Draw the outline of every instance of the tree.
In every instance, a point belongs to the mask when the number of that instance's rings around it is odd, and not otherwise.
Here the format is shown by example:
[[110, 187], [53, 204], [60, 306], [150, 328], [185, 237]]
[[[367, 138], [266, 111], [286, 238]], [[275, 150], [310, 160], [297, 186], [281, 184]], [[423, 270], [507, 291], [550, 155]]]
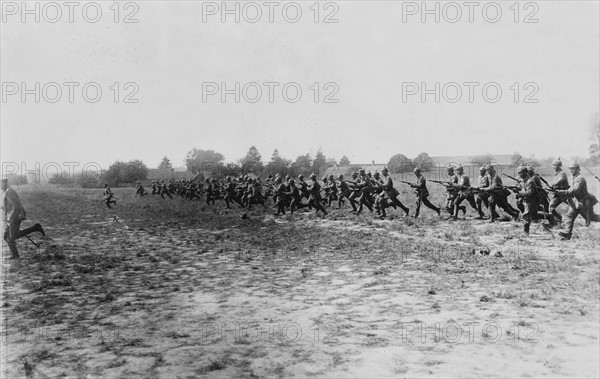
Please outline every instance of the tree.
[[312, 159], [309, 153], [305, 155], [302, 155], [297, 157], [294, 163], [292, 163], [292, 168], [295, 176], [296, 175], [309, 175], [312, 171]]
[[194, 174], [200, 173], [204, 174], [209, 171], [213, 174], [215, 174], [223, 164], [224, 158], [223, 154], [210, 150], [205, 150], [194, 148], [187, 153], [185, 160], [187, 169]]
[[57, 173], [52, 176], [48, 181], [51, 184], [56, 184], [56, 185], [58, 189], [59, 185], [64, 185], [69, 183], [69, 175], [70, 174], [65, 171], [64, 170], [61, 174]]
[[128, 162], [117, 161], [112, 164], [104, 174], [104, 181], [112, 184], [116, 187], [118, 187], [120, 183], [131, 183], [137, 180], [145, 180], [148, 173], [148, 167], [140, 160], [133, 160]]
[[396, 154], [389, 159], [388, 166], [388, 170], [392, 173], [401, 173], [411, 171], [415, 168], [414, 162], [402, 154]]
[[268, 173], [272, 175], [279, 174], [284, 176], [290, 174], [291, 168], [291, 161], [280, 156], [278, 151], [276, 148], [273, 153], [270, 161], [267, 165], [266, 169], [267, 169]]
[[524, 158], [523, 157], [520, 153], [516, 152], [512, 154], [511, 161], [511, 167], [516, 167], [520, 165], [524, 162]]
[[427, 153], [423, 152], [418, 155], [418, 156], [414, 158], [413, 162], [415, 166], [415, 167], [419, 167], [422, 171], [430, 171], [434, 169], [435, 165], [435, 163], [430, 157]]
[[162, 159], [161, 163], [158, 166], [159, 169], [172, 169], [172, 165], [169, 159], [165, 156]]
[[320, 173], [324, 173], [327, 167], [327, 159], [325, 155], [323, 153], [321, 149], [319, 149], [312, 163], [312, 172], [316, 174], [318, 178], [322, 174]]
[[339, 164], [341, 166], [346, 166], [350, 165], [350, 161], [346, 155], [345, 155], [340, 159]]
[[240, 160], [240, 165], [243, 173], [252, 173], [257, 175], [261, 173], [263, 169], [263, 165], [261, 156], [259, 152], [255, 146], [251, 146], [245, 157]]

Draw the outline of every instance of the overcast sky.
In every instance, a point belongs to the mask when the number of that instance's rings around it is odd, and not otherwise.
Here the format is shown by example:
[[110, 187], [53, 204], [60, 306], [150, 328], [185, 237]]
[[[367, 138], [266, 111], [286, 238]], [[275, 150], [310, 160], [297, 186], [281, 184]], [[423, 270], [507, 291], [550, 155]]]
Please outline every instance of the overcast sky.
[[[119, 20], [132, 12], [139, 23], [114, 23], [110, 2], [102, 4], [102, 17], [94, 24], [82, 17], [82, 6], [75, 8], [73, 24], [68, 21], [68, 8], [62, 7], [63, 17], [54, 23], [46, 22], [42, 9], [39, 24], [30, 15], [23, 24], [20, 12], [5, 8], [1, 31], [2, 131], [2, 160], [16, 162], [98, 162], [104, 167], [116, 160], [142, 159], [149, 167], [156, 167], [164, 154], [178, 167], [191, 147], [221, 151], [228, 161], [238, 160], [254, 144], [267, 162], [276, 147], [288, 159], [321, 148], [328, 157], [348, 156], [352, 162], [386, 162], [396, 152], [412, 157], [423, 151], [432, 155], [507, 154], [518, 151], [527, 156], [586, 156], [590, 142], [589, 120], [600, 107], [599, 1], [537, 1], [525, 9], [522, 2], [516, 24], [513, 1], [500, 2], [502, 14], [496, 23], [483, 19], [483, 1], [473, 12], [473, 22], [469, 22], [469, 8], [461, 5], [462, 17], [456, 24], [445, 20], [456, 17], [456, 9], [440, 2], [440, 23], [430, 14], [423, 24], [420, 13], [408, 15], [412, 9], [408, 2], [375, 1], [343, 1], [319, 10], [319, 23], [314, 23], [313, 1], [301, 3], [302, 15], [296, 24], [282, 18], [282, 5], [274, 9], [274, 23], [270, 23], [266, 5], [258, 22], [235, 22], [231, 14], [223, 24], [220, 13], [208, 15], [207, 2], [137, 1], [138, 8], [120, 9]], [[203, 82], [227, 83], [228, 88], [252, 82], [260, 83], [263, 96], [255, 103], [228, 95], [223, 103], [219, 94], [203, 98]], [[447, 94], [437, 104], [432, 93], [422, 102], [420, 94], [402, 96], [408, 82], [425, 83], [429, 89], [459, 82], [463, 97], [455, 103], [450, 102], [456, 95], [456, 87], [446, 86]], [[21, 100], [21, 91], [13, 95], [12, 83], [26, 83], [28, 89], [54, 82], [61, 84], [62, 98], [55, 103], [48, 102], [56, 96], [52, 85], [36, 104], [33, 94]], [[103, 93], [96, 104], [83, 99], [81, 88], [88, 82], [98, 83]], [[297, 82], [303, 93], [296, 104], [284, 99], [281, 88], [288, 82]], [[136, 103], [123, 103], [134, 87], [122, 88], [127, 81], [137, 84]], [[323, 88], [328, 81], [337, 85], [336, 104], [323, 101], [336, 87]], [[65, 82], [78, 82], [71, 104]], [[278, 82], [271, 104], [265, 82]], [[119, 103], [114, 102], [113, 82], [120, 82]], [[465, 82], [476, 82], [472, 104]], [[314, 103], [314, 82], [320, 83], [319, 102]], [[488, 101], [481, 95], [485, 83], [498, 83], [488, 87]], [[502, 97], [494, 104], [495, 86], [502, 90]], [[495, 18], [495, 8], [487, 7], [488, 20]], [[515, 81], [520, 84], [519, 99], [515, 104]], [[246, 18], [255, 18], [255, 9], [247, 8]], [[56, 17], [55, 10], [47, 8], [47, 19]], [[330, 13], [337, 23], [321, 22]], [[287, 15], [294, 19], [296, 9], [289, 7]], [[251, 99], [256, 95], [252, 87], [246, 92]], [[523, 23], [527, 15], [538, 23]], [[88, 17], [94, 18], [94, 10], [88, 7]], [[293, 99], [295, 91], [290, 87], [287, 94]], [[538, 103], [524, 102], [527, 95]]]

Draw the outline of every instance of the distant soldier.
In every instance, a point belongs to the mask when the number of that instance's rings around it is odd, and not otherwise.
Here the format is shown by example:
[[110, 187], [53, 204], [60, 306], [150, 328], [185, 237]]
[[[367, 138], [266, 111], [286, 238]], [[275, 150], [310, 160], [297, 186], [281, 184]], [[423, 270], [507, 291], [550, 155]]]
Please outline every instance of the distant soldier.
[[535, 172], [534, 166], [527, 166], [528, 173], [529, 177], [533, 178], [535, 184], [538, 189], [538, 194], [540, 202], [540, 206], [543, 208], [544, 212], [549, 213], [549, 200], [548, 193], [544, 190], [543, 186], [542, 181], [539, 176]]
[[116, 206], [116, 201], [114, 200], [113, 199], [114, 196], [111, 190], [105, 182], [104, 187], [103, 193], [104, 197], [104, 201], [108, 208], [111, 209], [110, 203], [111, 204], [115, 204]]
[[159, 192], [159, 190], [157, 184], [155, 180], [153, 180], [151, 186], [152, 191], [151, 194], [154, 195], [158, 194]]
[[327, 212], [324, 208], [321, 202], [321, 187], [317, 180], [316, 176], [314, 173], [309, 176], [313, 183], [309, 187], [309, 200], [308, 204], [314, 208], [315, 208], [316, 214], [320, 210], [327, 216]]
[[300, 209], [305, 207], [306, 205], [302, 203], [302, 197], [298, 188], [295, 184], [295, 181], [291, 178], [288, 183], [288, 188], [286, 192], [287, 198], [289, 200], [290, 212], [293, 214], [296, 209]]
[[[547, 215], [542, 212], [542, 214], [538, 213], [540, 206], [540, 194], [541, 186], [538, 186], [536, 178], [532, 176], [530, 176], [528, 168], [524, 166], [519, 166], [517, 170], [519, 176], [522, 180], [523, 185], [521, 191], [516, 194], [517, 198], [523, 199], [524, 213], [523, 211], [524, 233], [529, 234], [532, 220], [537, 220], [546, 218]], [[543, 223], [544, 227], [547, 231], [550, 227]]]
[[456, 169], [456, 182], [453, 186], [456, 191], [456, 196], [454, 200], [454, 209], [453, 213], [452, 220], [457, 220], [459, 210], [463, 212], [463, 216], [466, 212], [466, 207], [460, 205], [465, 199], [472, 207], [477, 210], [477, 206], [473, 195], [471, 191], [471, 185], [469, 176], [466, 175], [462, 166], [460, 164]]
[[[458, 196], [459, 192], [456, 186], [458, 182], [458, 178], [454, 171], [454, 167], [450, 165], [447, 169], [447, 174], [448, 178], [446, 188], [446, 204], [445, 208], [452, 218], [454, 214], [454, 209], [455, 201]], [[461, 210], [463, 210], [463, 214], [466, 213], [466, 207], [463, 206]]]
[[394, 186], [393, 181], [386, 166], [384, 167], [381, 172], [383, 176], [383, 189], [388, 197], [391, 204], [394, 208], [399, 207], [404, 211], [406, 216], [410, 215], [409, 214], [409, 208], [404, 205], [398, 198], [399, 194], [398, 190]]
[[421, 203], [422, 203], [429, 208], [437, 212], [438, 216], [441, 214], [441, 209], [432, 204], [428, 199], [429, 193], [427, 189], [425, 177], [421, 175], [421, 171], [419, 168], [415, 168], [413, 171], [417, 179], [416, 184], [410, 186], [415, 189], [417, 197], [415, 214], [414, 217], [418, 218], [420, 210]]
[[138, 195], [142, 197], [144, 196], [148, 196], [148, 194], [142, 185], [139, 180], [136, 182], [135, 189], [136, 187], [136, 195]]
[[486, 167], [488, 177], [489, 185], [486, 190], [490, 195], [490, 209], [491, 215], [490, 222], [494, 223], [499, 216], [496, 210], [496, 206], [498, 206], [511, 216], [515, 222], [518, 220], [519, 211], [513, 208], [508, 202], [508, 196], [510, 195], [510, 191], [503, 186], [502, 180], [490, 163]]
[[549, 211], [552, 215], [552, 221], [553, 225], [560, 225], [562, 221], [562, 217], [556, 210], [560, 204], [565, 203], [571, 207], [572, 201], [569, 196], [560, 194], [555, 191], [568, 190], [569, 188], [569, 184], [568, 179], [566, 173], [562, 169], [562, 162], [559, 158], [552, 163], [555, 173], [555, 177], [551, 184], [550, 182], [551, 189], [555, 190], [549, 205]]
[[[483, 204], [486, 208], [489, 208], [489, 202], [488, 200], [490, 195], [484, 191], [479, 191], [476, 196], [476, 204], [478, 215], [477, 219], [485, 219], [485, 214], [483, 211]], [[479, 168], [479, 189], [481, 190], [485, 188], [489, 187], [489, 179], [486, 174], [486, 170], [484, 165]]]
[[227, 176], [226, 179], [225, 191], [226, 193], [224, 198], [226, 205], [227, 208], [230, 209], [230, 201], [236, 202], [238, 204], [243, 208], [242, 204], [237, 197], [235, 186], [235, 185], [230, 176]]
[[[342, 205], [344, 202], [344, 198], [349, 199], [351, 192], [350, 188], [344, 178], [342, 174], [338, 175], [339, 184], [337, 185], [338, 191], [338, 209], [341, 209]], [[355, 211], [356, 207], [351, 201], [351, 205]]]
[[356, 213], [357, 215], [361, 213], [364, 205], [366, 205], [369, 211], [373, 212], [373, 201], [371, 197], [374, 187], [371, 182], [371, 178], [365, 173], [364, 169], [360, 169], [358, 174], [359, 176], [356, 182], [357, 186], [360, 191], [360, 195], [358, 201], [359, 206]]
[[164, 195], [166, 195], [170, 198], [172, 199], [172, 197], [170, 193], [167, 185], [164, 181], [164, 179], [162, 179], [160, 183], [160, 192], [161, 198], [165, 199], [164, 198]]
[[286, 185], [283, 182], [281, 177], [277, 176], [275, 180], [275, 195], [277, 198], [275, 205], [277, 207], [277, 211], [274, 216], [285, 215], [285, 210], [287, 203]]
[[574, 222], [578, 215], [582, 215], [586, 221], [586, 226], [588, 226], [591, 221], [598, 222], [600, 221], [600, 215], [594, 213], [593, 209], [594, 205], [598, 203], [596, 197], [588, 192], [586, 179], [580, 174], [580, 164], [576, 163], [569, 167], [572, 175], [572, 185], [569, 189], [556, 191], [560, 195], [566, 195], [572, 197], [574, 201], [571, 206], [571, 209], [567, 215], [566, 231], [559, 232], [559, 234], [563, 239], [568, 240], [572, 237], [572, 233]]
[[347, 182], [351, 184], [351, 193], [349, 197], [349, 200], [353, 208], [352, 213], [355, 213], [359, 211], [356, 207], [356, 203], [358, 199], [361, 195], [362, 194], [361, 190], [359, 186], [360, 180], [358, 177], [358, 173], [354, 171], [351, 175], [352, 180], [348, 180]]
[[38, 222], [31, 227], [21, 230], [20, 229], [21, 222], [26, 219], [26, 213], [15, 190], [8, 186], [8, 179], [1, 179], [1, 189], [4, 193], [3, 198], [3, 217], [5, 221], [5, 225], [4, 238], [8, 246], [11, 253], [10, 259], [18, 259], [20, 258], [17, 246], [16, 240], [26, 236], [34, 232], [39, 232], [45, 237], [45, 233], [41, 225]]

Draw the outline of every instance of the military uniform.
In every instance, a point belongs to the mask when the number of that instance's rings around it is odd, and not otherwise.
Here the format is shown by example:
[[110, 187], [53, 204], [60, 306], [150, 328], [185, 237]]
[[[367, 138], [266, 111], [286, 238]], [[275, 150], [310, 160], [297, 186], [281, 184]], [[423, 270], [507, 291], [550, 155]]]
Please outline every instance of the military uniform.
[[490, 195], [490, 205], [491, 217], [490, 222], [494, 222], [499, 216], [496, 210], [496, 206], [498, 206], [510, 215], [512, 216], [515, 221], [518, 219], [519, 211], [513, 208], [508, 202], [508, 197], [510, 193], [503, 185], [502, 180], [498, 174], [495, 171], [492, 166], [487, 167], [489, 186], [486, 190]]
[[[478, 219], [484, 219], [485, 215], [483, 211], [483, 204], [487, 208], [489, 208], [489, 194], [484, 191], [477, 192], [476, 199], [475, 199], [478, 215]], [[485, 172], [485, 168], [481, 166], [480, 170], [479, 185], [479, 189], [484, 189], [489, 187], [489, 179]]]
[[116, 206], [116, 201], [114, 200], [113, 199], [114, 196], [111, 190], [108, 186], [109, 185], [105, 184], [103, 192], [104, 197], [104, 201], [107, 206], [110, 210], [111, 207], [110, 204], [115, 204]]
[[560, 235], [565, 239], [569, 239], [571, 238], [574, 222], [578, 215], [582, 215], [586, 221], [586, 226], [592, 221], [596, 222], [600, 221], [600, 215], [594, 213], [593, 209], [594, 205], [598, 203], [596, 197], [588, 192], [586, 179], [580, 174], [579, 164], [576, 163], [569, 168], [572, 169], [573, 177], [573, 184], [568, 190], [561, 190], [557, 193], [561, 195], [566, 195], [573, 198], [572, 206], [567, 216], [566, 232], [560, 232]]
[[[562, 195], [556, 192], [553, 192], [553, 195], [549, 205], [549, 211], [552, 215], [553, 219], [553, 224], [560, 224], [562, 221], [562, 217], [556, 210], [560, 204], [565, 203], [571, 207], [572, 207], [572, 201], [570, 197], [566, 195]], [[550, 185], [552, 189], [560, 191], [569, 189], [569, 184], [568, 180], [567, 175], [562, 169], [562, 162], [559, 160], [552, 162], [556, 173], [554, 179]]]
[[526, 168], [520, 167], [518, 171], [523, 183], [521, 190], [517, 193], [517, 198], [522, 199], [522, 203], [524, 208], [523, 214], [524, 232], [529, 235], [531, 220], [538, 220], [546, 218], [548, 215], [542, 212], [542, 214], [538, 213], [540, 210], [540, 192], [541, 188], [538, 184], [535, 176], [530, 176]]
[[407, 207], [398, 199], [399, 193], [397, 189], [394, 186], [392, 178], [388, 175], [388, 171], [386, 167], [382, 170], [383, 178], [383, 189], [387, 195], [390, 201], [392, 206], [396, 207], [397, 206], [401, 208], [405, 213], [407, 217], [409, 214], [409, 208]]
[[416, 184], [412, 187], [416, 189], [415, 190], [417, 197], [415, 215], [414, 217], [417, 218], [419, 214], [420, 210], [421, 203], [422, 203], [429, 208], [435, 211], [440, 215], [441, 210], [430, 202], [428, 199], [429, 193], [426, 184], [426, 179], [421, 174], [419, 169], [415, 169], [414, 172], [417, 177]]
[[15, 259], [20, 258], [18, 251], [16, 240], [26, 236], [34, 232], [39, 232], [43, 235], [46, 235], [42, 227], [39, 223], [34, 224], [33, 226], [22, 230], [20, 228], [22, 221], [26, 219], [26, 212], [22, 205], [20, 200], [15, 190], [9, 187], [6, 179], [2, 179], [2, 190], [4, 191], [2, 207], [3, 207], [3, 214], [6, 225], [5, 224], [4, 238], [11, 252], [10, 258]]

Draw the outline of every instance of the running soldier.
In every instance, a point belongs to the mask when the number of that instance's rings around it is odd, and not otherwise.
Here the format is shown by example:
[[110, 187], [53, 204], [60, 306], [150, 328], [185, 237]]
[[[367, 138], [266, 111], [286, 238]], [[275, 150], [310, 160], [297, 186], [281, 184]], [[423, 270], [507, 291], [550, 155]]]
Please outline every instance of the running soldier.
[[490, 163], [486, 167], [489, 185], [485, 190], [490, 194], [490, 207], [491, 215], [490, 222], [493, 223], [500, 217], [496, 211], [496, 205], [501, 208], [512, 217], [514, 221], [518, 220], [519, 211], [513, 208], [508, 202], [508, 196], [510, 195], [510, 191], [503, 186], [502, 180]]
[[399, 207], [404, 211], [406, 216], [410, 215], [409, 214], [409, 208], [404, 205], [398, 198], [399, 194], [398, 190], [394, 187], [392, 178], [389, 174], [387, 167], [384, 167], [381, 172], [383, 176], [383, 189], [385, 192], [391, 203], [394, 208]]
[[425, 177], [421, 175], [421, 171], [419, 168], [415, 168], [413, 171], [417, 179], [415, 185], [411, 185], [415, 190], [417, 197], [415, 214], [414, 217], [418, 218], [420, 210], [421, 203], [422, 203], [429, 208], [437, 212], [438, 216], [441, 215], [441, 209], [433, 205], [428, 199], [429, 193], [427, 189]]
[[17, 246], [16, 240], [20, 238], [25, 237], [34, 232], [39, 232], [45, 237], [45, 233], [42, 227], [39, 223], [34, 224], [33, 226], [22, 230], [20, 228], [22, 221], [26, 219], [26, 213], [18, 196], [15, 190], [8, 186], [8, 179], [1, 179], [1, 189], [4, 193], [3, 198], [3, 216], [5, 223], [4, 240], [6, 241], [11, 253], [10, 259], [19, 259], [20, 257]]
[[456, 169], [456, 182], [453, 186], [456, 191], [456, 196], [454, 200], [454, 208], [453, 215], [450, 220], [457, 220], [459, 210], [463, 211], [463, 217], [466, 212], [466, 207], [460, 205], [462, 201], [467, 200], [471, 206], [475, 209], [477, 209], [473, 195], [471, 191], [471, 187], [470, 180], [469, 176], [465, 175], [463, 167], [460, 164]]
[[571, 197], [564, 195], [560, 195], [557, 191], [569, 189], [569, 182], [566, 173], [562, 169], [562, 162], [559, 158], [552, 163], [555, 173], [555, 177], [550, 185], [553, 195], [549, 205], [549, 211], [552, 216], [552, 224], [555, 226], [562, 224], [562, 217], [556, 210], [560, 204], [565, 203], [573, 209]]
[[[542, 212], [542, 214], [538, 213], [540, 206], [540, 193], [541, 187], [538, 186], [537, 181], [534, 177], [530, 176], [528, 168], [524, 166], [519, 166], [517, 172], [522, 181], [523, 185], [521, 191], [516, 194], [517, 198], [523, 199], [524, 213], [523, 211], [524, 233], [529, 234], [532, 220], [537, 220], [546, 218], [546, 214]], [[548, 230], [550, 226], [543, 224], [544, 228]]]
[[479, 175], [479, 185], [478, 189], [481, 190], [477, 192], [476, 202], [478, 217], [475, 219], [485, 219], [485, 214], [483, 211], [483, 205], [485, 205], [486, 209], [489, 209], [489, 194], [482, 189], [489, 187], [489, 179], [486, 174], [486, 170], [484, 165], [479, 168], [480, 177]]
[[116, 206], [116, 201], [114, 200], [113, 199], [114, 196], [111, 190], [105, 182], [104, 187], [103, 193], [104, 197], [104, 201], [108, 208], [111, 209], [110, 203], [111, 204], [115, 204]]
[[328, 213], [324, 208], [321, 202], [321, 187], [318, 182], [315, 174], [310, 174], [310, 178], [312, 182], [311, 186], [308, 188], [309, 192], [309, 200], [308, 204], [314, 208], [317, 214], [320, 209], [326, 216]]
[[565, 195], [573, 198], [571, 209], [567, 215], [566, 230], [558, 233], [565, 240], [571, 239], [575, 219], [581, 214], [586, 221], [586, 226], [589, 226], [590, 221], [599, 222], [600, 220], [600, 215], [594, 213], [593, 209], [594, 205], [598, 203], [596, 197], [588, 192], [586, 179], [580, 174], [580, 165], [576, 163], [569, 167], [572, 175], [572, 185], [569, 189], [556, 191], [560, 195]]

